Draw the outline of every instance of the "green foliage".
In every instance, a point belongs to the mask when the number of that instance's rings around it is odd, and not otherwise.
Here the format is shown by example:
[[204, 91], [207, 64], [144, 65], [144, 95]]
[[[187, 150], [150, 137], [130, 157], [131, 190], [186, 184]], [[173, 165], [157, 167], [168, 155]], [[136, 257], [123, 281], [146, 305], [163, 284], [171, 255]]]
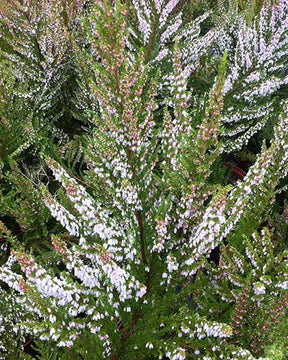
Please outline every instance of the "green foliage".
[[[173, 1], [101, 1], [10, 0], [0, 3], [0, 294], [0, 353], [3, 359], [105, 359], [203, 359], [252, 360], [259, 357], [283, 360], [287, 357], [287, 253], [288, 231], [287, 210], [288, 134], [287, 101], [287, 42], [288, 6], [285, 1], [211, 1], [207, 0]], [[235, 165], [243, 168], [242, 174], [236, 182], [232, 175]]]

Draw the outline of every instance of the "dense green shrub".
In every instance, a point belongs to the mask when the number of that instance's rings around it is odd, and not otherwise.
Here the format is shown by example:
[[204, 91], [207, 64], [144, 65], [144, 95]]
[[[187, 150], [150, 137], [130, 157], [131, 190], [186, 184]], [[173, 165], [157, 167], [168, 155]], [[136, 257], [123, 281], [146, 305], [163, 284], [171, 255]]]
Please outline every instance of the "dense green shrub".
[[[221, 1], [216, 5], [206, 1], [149, 0], [111, 1], [8, 0], [0, 5], [0, 167], [0, 239], [1, 243], [0, 292], [0, 351], [3, 359], [174, 359], [285, 359], [287, 355], [287, 233], [288, 111], [287, 107], [288, 1]], [[230, 161], [244, 158], [247, 168], [241, 169]], [[236, 182], [228, 168], [239, 177]]]

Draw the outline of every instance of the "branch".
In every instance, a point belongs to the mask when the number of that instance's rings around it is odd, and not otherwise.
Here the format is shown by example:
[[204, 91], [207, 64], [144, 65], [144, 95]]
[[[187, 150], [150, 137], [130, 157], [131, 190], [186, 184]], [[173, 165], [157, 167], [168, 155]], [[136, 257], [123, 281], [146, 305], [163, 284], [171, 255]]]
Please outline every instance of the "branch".
[[157, 15], [155, 19], [151, 36], [148, 46], [147, 51], [145, 57], [145, 63], [147, 64], [149, 61], [150, 56], [152, 51], [152, 49], [155, 39], [156, 35], [156, 31], [158, 27], [159, 17], [159, 15]]
[[144, 231], [142, 218], [140, 210], [137, 210], [136, 215], [139, 228], [140, 244], [140, 250], [143, 262], [146, 266], [147, 262], [145, 251], [145, 250]]

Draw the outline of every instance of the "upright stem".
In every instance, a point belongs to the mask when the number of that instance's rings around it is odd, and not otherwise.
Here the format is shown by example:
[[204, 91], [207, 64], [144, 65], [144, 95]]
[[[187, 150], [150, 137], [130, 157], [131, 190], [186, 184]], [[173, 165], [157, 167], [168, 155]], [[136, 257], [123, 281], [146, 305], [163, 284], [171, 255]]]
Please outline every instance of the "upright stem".
[[143, 264], [145, 264], [146, 266], [147, 262], [145, 251], [145, 250], [144, 231], [142, 218], [140, 210], [137, 210], [136, 215], [139, 228], [140, 246], [141, 258], [142, 256]]
[[145, 63], [147, 64], [150, 58], [150, 57], [152, 50], [156, 35], [158, 26], [159, 19], [159, 15], [157, 15], [155, 19], [155, 21], [153, 27], [152, 33], [150, 39], [147, 49], [145, 57]]
[[[144, 265], [147, 265], [147, 260], [145, 250], [144, 228], [143, 224], [142, 215], [142, 214], [140, 210], [137, 210], [136, 212], [136, 216], [139, 230], [140, 246], [140, 251], [142, 259]], [[127, 152], [130, 163], [130, 164], [132, 171], [134, 179], [135, 177], [135, 171], [134, 167], [133, 154], [130, 148], [129, 147]]]
[[0, 154], [0, 158], [3, 158], [5, 153], [6, 145], [7, 138], [7, 134], [5, 131], [4, 135], [1, 149]]

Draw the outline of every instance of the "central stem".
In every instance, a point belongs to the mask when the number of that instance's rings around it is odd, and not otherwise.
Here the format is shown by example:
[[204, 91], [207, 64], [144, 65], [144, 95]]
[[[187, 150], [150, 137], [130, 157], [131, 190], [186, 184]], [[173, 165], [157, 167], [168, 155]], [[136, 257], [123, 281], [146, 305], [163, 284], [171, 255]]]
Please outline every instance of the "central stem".
[[158, 26], [159, 19], [159, 15], [157, 15], [155, 19], [155, 21], [153, 27], [152, 32], [149, 43], [147, 49], [147, 51], [145, 57], [145, 63], [147, 64], [149, 61], [153, 46], [155, 39]]
[[147, 261], [145, 251], [145, 250], [144, 231], [142, 218], [140, 210], [137, 210], [136, 215], [139, 228], [140, 246], [140, 250], [143, 263], [145, 266], [147, 263]]

